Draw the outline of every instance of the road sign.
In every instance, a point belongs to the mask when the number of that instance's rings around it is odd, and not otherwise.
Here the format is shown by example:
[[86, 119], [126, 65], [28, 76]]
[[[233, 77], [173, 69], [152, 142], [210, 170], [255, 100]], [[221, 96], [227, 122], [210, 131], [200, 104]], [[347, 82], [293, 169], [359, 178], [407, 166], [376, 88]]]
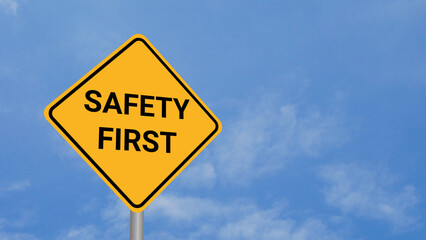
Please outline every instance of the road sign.
[[170, 183], [221, 131], [221, 123], [209, 109], [144, 36], [138, 34], [132, 37], [46, 107], [44, 116], [92, 168], [124, 202], [134, 212], [142, 212]]

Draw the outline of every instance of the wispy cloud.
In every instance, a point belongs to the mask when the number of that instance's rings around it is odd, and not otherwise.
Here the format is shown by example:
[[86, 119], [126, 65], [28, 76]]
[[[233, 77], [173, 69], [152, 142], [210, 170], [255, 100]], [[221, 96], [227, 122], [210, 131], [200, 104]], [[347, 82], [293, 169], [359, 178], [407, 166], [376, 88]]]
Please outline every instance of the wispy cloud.
[[34, 235], [23, 233], [13, 233], [1, 232], [0, 230], [0, 239], [5, 240], [38, 240], [40, 239], [34, 236]]
[[[241, 185], [247, 186], [255, 179], [278, 172], [296, 158], [302, 158], [306, 160], [313, 159], [333, 148], [341, 146], [348, 138], [344, 124], [344, 118], [342, 114], [334, 110], [332, 105], [329, 109], [321, 109], [313, 105], [307, 106], [297, 101], [284, 100], [281, 93], [276, 93], [272, 90], [261, 90], [261, 93], [255, 94], [241, 104], [235, 102], [234, 110], [229, 119], [222, 119], [223, 129], [221, 133], [210, 147], [198, 157], [204, 163], [198, 162], [190, 166], [177, 180], [182, 182], [181, 186], [192, 188], [199, 188], [214, 187], [216, 183]], [[307, 88], [304, 80], [302, 89]]]
[[188, 226], [189, 231], [184, 234], [177, 234], [172, 231], [168, 232], [164, 231], [153, 231], [149, 233], [148, 238], [153, 239], [257, 239], [271, 240], [280, 239], [299, 240], [310, 239], [329, 239], [327, 240], [342, 239], [339, 234], [335, 233], [328, 228], [326, 223], [320, 219], [310, 218], [300, 221], [290, 218], [283, 218], [283, 207], [278, 207], [267, 209], [262, 209], [247, 200], [241, 200], [226, 204], [206, 199], [190, 197], [182, 197], [175, 195], [163, 195], [147, 210], [147, 216], [154, 218], [166, 224], [178, 224], [180, 229], [185, 229], [185, 225]]
[[60, 237], [59, 239], [64, 240], [86, 240], [103, 239], [101, 238], [100, 237], [100, 232], [97, 228], [92, 225], [87, 225], [89, 226], [80, 227], [78, 228], [74, 227], [69, 230], [65, 235]]
[[210, 162], [198, 163], [196, 164], [192, 164], [188, 166], [184, 173], [180, 175], [178, 179], [184, 183], [185, 187], [190, 188], [210, 188], [214, 186], [216, 182], [217, 178], [216, 170], [213, 164]]
[[[89, 65], [90, 66], [94, 66], [118, 47], [121, 42], [123, 38], [116, 32], [105, 32], [101, 33], [93, 31], [93, 27], [84, 26], [80, 26], [76, 31], [70, 33], [69, 40], [63, 43], [65, 44], [64, 48], [69, 49], [71, 54], [75, 56], [78, 60]], [[81, 72], [81, 76], [83, 76], [85, 72]]]
[[128, 238], [129, 220], [129, 216], [130, 212], [128, 208], [115, 196], [111, 196], [107, 206], [102, 210], [98, 222], [82, 226], [73, 226], [68, 229], [66, 229], [55, 239], [62, 240], [95, 240], [99, 239], [108, 240], [124, 239]]
[[16, 15], [18, 7], [19, 7], [18, 2], [15, 0], [0, 0], [0, 8], [2, 8], [5, 13], [7, 13], [11, 14]]
[[336, 234], [331, 232], [323, 222], [317, 219], [308, 219], [300, 223], [297, 222], [291, 219], [279, 219], [267, 212], [259, 212], [248, 216], [236, 222], [230, 223], [220, 230], [219, 237], [218, 239], [254, 239], [277, 240], [287, 239], [292, 240], [306, 240], [310, 239], [323, 240], [332, 240], [343, 239]]
[[108, 206], [102, 211], [102, 215], [101, 217], [106, 226], [108, 226], [106, 230], [103, 231], [103, 237], [100, 239], [125, 239], [128, 237], [129, 225], [129, 220], [130, 210], [126, 207], [122, 201], [115, 196], [110, 196], [110, 202]]
[[281, 103], [272, 99], [265, 99], [256, 103], [248, 104], [237, 118], [228, 122], [225, 126], [220, 141], [216, 146], [214, 156], [217, 175], [227, 182], [240, 183], [247, 183], [260, 176], [278, 171], [290, 161], [297, 157], [315, 157], [330, 147], [338, 146], [344, 139], [343, 129], [340, 122], [340, 118], [334, 114], [326, 113], [316, 110], [302, 110], [295, 104]]
[[3, 185], [4, 186], [0, 186], [0, 193], [4, 192], [8, 192], [21, 191], [28, 189], [31, 185], [31, 184], [29, 180], [20, 180], [22, 181], [18, 181]]
[[40, 240], [35, 235], [27, 233], [24, 231], [9, 231], [8, 228], [17, 228], [15, 227], [22, 228], [26, 225], [28, 216], [22, 216], [21, 219], [12, 221], [7, 219], [1, 218], [0, 219], [0, 239], [3, 240]]
[[426, 1], [424, 0], [412, 0], [408, 1], [400, 0], [392, 0], [390, 1], [378, 1], [378, 6], [382, 8], [384, 11], [392, 16], [404, 16], [415, 13], [416, 12], [421, 12], [424, 8], [426, 5]]
[[[204, 218], [208, 216], [212, 218], [221, 217], [228, 215], [232, 215], [234, 210], [233, 206], [226, 206], [212, 200], [192, 197], [183, 197], [175, 195], [165, 195], [156, 199], [155, 203], [151, 205], [147, 213], [156, 217], [165, 218], [169, 219], [171, 221], [184, 221], [191, 222], [198, 219]], [[240, 212], [242, 210], [240, 206], [239, 208]]]
[[327, 203], [331, 205], [339, 208], [345, 213], [362, 217], [384, 220], [391, 224], [396, 231], [401, 231], [416, 224], [416, 218], [413, 213], [414, 207], [417, 201], [414, 187], [409, 185], [397, 189], [394, 176], [385, 170], [375, 167], [368, 168], [353, 164], [342, 164], [340, 165], [333, 165], [322, 167], [319, 173], [321, 177], [327, 184], [323, 192]]
[[[24, 230], [25, 225], [26, 227], [29, 223], [34, 221], [33, 217], [33, 213], [30, 209], [29, 211], [23, 211], [16, 219], [12, 219], [4, 218], [0, 214], [0, 239], [3, 240], [40, 240], [36, 235], [28, 233]], [[16, 191], [21, 191], [27, 189], [32, 184], [27, 180], [23, 180], [6, 185], [0, 188], [0, 193], [8, 193]]]
[[[232, 240], [236, 239], [289, 240], [308, 240], [312, 239], [323, 240], [338, 240], [343, 239], [343, 232], [336, 232], [329, 227], [328, 222], [317, 218], [295, 219], [285, 216], [285, 204], [277, 204], [269, 209], [263, 209], [246, 199], [238, 200], [226, 203], [204, 198], [163, 194], [158, 197], [148, 208], [145, 212], [145, 217], [152, 223], [161, 223], [162, 228], [146, 229], [145, 234], [147, 239], [157, 240], [211, 239]], [[72, 227], [59, 236], [57, 240], [72, 240], [76, 239], [89, 240], [101, 239], [108, 240], [128, 238], [129, 209], [119, 200], [114, 198], [110, 200], [110, 204], [102, 214], [101, 220], [96, 226], [91, 224], [78, 227]]]

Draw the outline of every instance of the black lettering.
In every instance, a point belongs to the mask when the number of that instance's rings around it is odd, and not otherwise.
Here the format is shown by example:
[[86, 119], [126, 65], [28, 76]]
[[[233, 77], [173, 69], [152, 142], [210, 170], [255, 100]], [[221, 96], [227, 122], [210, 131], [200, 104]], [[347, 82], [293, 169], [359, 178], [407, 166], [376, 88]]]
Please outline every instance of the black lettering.
[[165, 135], [166, 137], [166, 153], [170, 153], [171, 151], [171, 136], [177, 136], [177, 133], [173, 132], [160, 132], [160, 135]]
[[[115, 92], [111, 92], [104, 107], [103, 112], [106, 113], [110, 110], [108, 109], [114, 109], [116, 110], [118, 114], [122, 114], [122, 112], [116, 96]], [[111, 102], [114, 102], [112, 106], [111, 103]]]
[[121, 130], [120, 128], [116, 128], [116, 150], [120, 150], [121, 148]]
[[[131, 129], [125, 129], [124, 140], [124, 150], [128, 151], [130, 143], [132, 143], [136, 151], [141, 151], [137, 143], [140, 139], [140, 134], [137, 130]], [[130, 137], [131, 132], [135, 136], [132, 140]]]
[[179, 118], [182, 119], [184, 118], [184, 111], [187, 106], [189, 102], [188, 98], [187, 100], [186, 98], [183, 104], [184, 105], [180, 105], [179, 100], [176, 98], [174, 98], [174, 101], [179, 111]]
[[158, 134], [155, 131], [149, 130], [145, 132], [143, 138], [144, 136], [145, 141], [152, 144], [153, 145], [152, 148], [149, 148], [147, 144], [143, 145], [144, 150], [146, 150], [148, 152], [156, 152], [158, 149], [158, 143], [154, 140], [150, 138], [149, 139], [149, 135], [153, 135], [156, 138], [158, 138]]
[[99, 112], [97, 111], [101, 110], [101, 106], [100, 102], [93, 98], [92, 97], [91, 95], [94, 94], [97, 96], [95, 97], [101, 97], [101, 95], [98, 91], [94, 90], [88, 90], [85, 95], [87, 100], [95, 104], [95, 108], [90, 107], [89, 103], [84, 105], [87, 110], [91, 112]]
[[138, 98], [138, 95], [134, 94], [127, 94], [126, 92], [125, 97], [124, 110], [124, 114], [129, 114], [129, 108], [132, 106], [133, 107], [137, 106], [137, 103], [130, 102], [130, 98]]
[[167, 101], [172, 101], [172, 98], [164, 97], [157, 96], [156, 99], [156, 100], [160, 100], [162, 103], [162, 117], [165, 118], [166, 118], [166, 105]]
[[154, 99], [154, 97], [153, 96], [141, 95], [140, 94], [141, 100], [141, 116], [148, 116], [153, 117], [154, 115], [154, 113], [147, 113], [145, 109], [146, 108], [152, 108], [153, 106], [152, 104], [148, 104], [144, 101], [147, 99]]
[[104, 132], [106, 131], [111, 132], [113, 132], [113, 128], [101, 127], [99, 127], [99, 140], [98, 147], [99, 149], [103, 149], [104, 145], [104, 142], [105, 140], [110, 141], [112, 140], [112, 137], [108, 137], [104, 136]]

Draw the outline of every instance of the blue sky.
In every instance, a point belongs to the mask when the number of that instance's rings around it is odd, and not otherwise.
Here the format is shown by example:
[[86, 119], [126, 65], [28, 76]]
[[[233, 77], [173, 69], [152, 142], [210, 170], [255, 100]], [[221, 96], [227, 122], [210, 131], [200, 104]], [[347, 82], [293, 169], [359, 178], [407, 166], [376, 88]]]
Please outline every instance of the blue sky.
[[313, 1], [61, 1], [0, 0], [0, 142], [0, 240], [57, 240], [128, 239], [129, 210], [46, 121], [43, 115], [44, 107], [134, 34], [144, 34], [223, 123], [223, 131], [194, 161], [147, 209], [145, 215], [145, 239], [198, 239], [333, 240], [424, 239], [426, 208], [426, 113], [425, 109], [426, 97], [426, 0]]

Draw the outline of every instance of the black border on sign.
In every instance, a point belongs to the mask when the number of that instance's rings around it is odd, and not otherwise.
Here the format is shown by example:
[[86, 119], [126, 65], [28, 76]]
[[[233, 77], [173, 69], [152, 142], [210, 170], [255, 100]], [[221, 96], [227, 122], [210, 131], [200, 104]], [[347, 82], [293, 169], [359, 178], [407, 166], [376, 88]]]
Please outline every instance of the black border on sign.
[[[141, 208], [180, 170], [191, 158], [218, 130], [219, 125], [215, 118], [207, 110], [194, 95], [185, 85], [182, 81], [170, 68], [145, 40], [141, 38], [135, 38], [90, 75], [69, 92], [49, 109], [49, 116], [51, 119], [58, 127], [72, 142], [107, 180], [127, 201], [129, 204], [135, 208]], [[161, 183], [142, 203], [138, 204], [133, 203], [130, 199], [118, 186], [99, 166], [92, 158], [78, 143], [64, 128], [53, 116], [53, 110], [57, 107], [80, 88], [104, 68], [119, 56], [132, 45], [137, 41], [141, 41], [162, 64], [177, 81], [187, 92], [193, 99], [213, 121], [215, 125], [215, 129], [183, 160], [176, 169], [164, 179]]]

